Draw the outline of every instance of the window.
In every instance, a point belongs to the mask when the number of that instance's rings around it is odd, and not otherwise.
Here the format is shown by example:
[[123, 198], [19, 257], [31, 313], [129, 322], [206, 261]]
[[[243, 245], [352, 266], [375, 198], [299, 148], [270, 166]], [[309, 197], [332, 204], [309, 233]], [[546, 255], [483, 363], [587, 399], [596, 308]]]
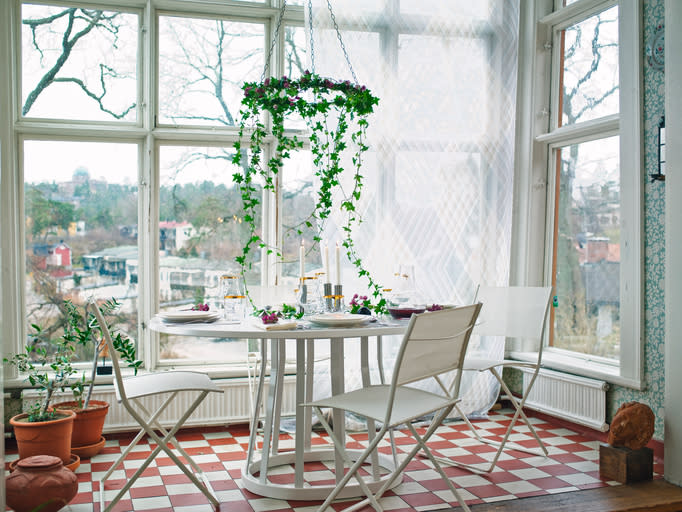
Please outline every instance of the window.
[[[3, 260], [15, 262], [2, 276], [6, 318], [26, 320], [7, 322], [6, 353], [22, 350], [23, 341], [32, 342], [32, 324], [40, 324], [49, 337], [60, 336], [60, 312], [64, 299], [83, 304], [88, 297], [115, 298], [122, 304], [118, 326], [138, 342], [139, 354], [149, 367], [172, 364], [231, 363], [243, 368], [245, 349], [243, 340], [176, 340], [150, 333], [142, 321], [151, 312], [203, 301], [216, 305], [220, 275], [235, 270], [243, 226], [240, 216], [240, 195], [231, 177], [236, 170], [231, 162], [244, 80], [260, 80], [273, 36], [281, 2], [274, 0], [255, 5], [189, 0], [170, 4], [171, 9], [159, 9], [161, 2], [141, 0], [36, 3], [14, 0], [0, 6], [0, 33], [7, 34], [21, 26], [21, 36], [1, 58], [3, 69], [20, 71], [4, 74], [1, 90], [16, 91], [16, 97], [2, 96], [3, 112], [16, 112], [15, 116], [1, 116], [11, 137], [2, 139], [3, 213], [24, 221], [11, 223], [14, 243], [3, 243]], [[300, 221], [299, 205], [312, 201], [312, 172], [304, 157], [283, 169], [281, 190], [264, 198], [263, 207], [270, 223], [264, 237], [269, 244], [294, 243], [280, 235], [286, 226]], [[307, 62], [302, 2], [289, 3], [273, 50], [271, 68], [295, 76], [301, 74]], [[295, 272], [286, 265], [267, 269], [255, 251], [247, 281], [252, 285], [280, 282]], [[87, 361], [91, 354], [78, 354]]]
[[[527, 191], [531, 207], [525, 222], [537, 230], [527, 238], [529, 253], [544, 253], [544, 276], [533, 276], [554, 286], [555, 298], [551, 312], [545, 364], [577, 373], [595, 376], [639, 388], [641, 376], [640, 262], [641, 240], [641, 144], [639, 131], [640, 73], [638, 37], [640, 9], [639, 2], [578, 0], [554, 8], [547, 2], [534, 2], [539, 17], [534, 67], [540, 70], [534, 105], [542, 105], [540, 115], [533, 120], [537, 135], [534, 141], [520, 134], [519, 149], [524, 143], [534, 147], [531, 176], [526, 176], [526, 186], [536, 180], [547, 184], [546, 195]], [[526, 270], [527, 280], [534, 274]], [[546, 222], [539, 220], [543, 212]]]

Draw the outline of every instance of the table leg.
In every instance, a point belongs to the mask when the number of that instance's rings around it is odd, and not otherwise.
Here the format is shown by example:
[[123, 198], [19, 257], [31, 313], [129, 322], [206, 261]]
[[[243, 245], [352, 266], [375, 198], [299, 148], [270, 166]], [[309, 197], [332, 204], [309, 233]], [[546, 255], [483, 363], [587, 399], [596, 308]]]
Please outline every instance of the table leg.
[[273, 434], [273, 414], [275, 409], [276, 393], [276, 386], [277, 374], [279, 370], [279, 340], [273, 339], [271, 342], [271, 367], [267, 403], [265, 414], [263, 440], [263, 447], [261, 453], [261, 466], [259, 480], [262, 484], [266, 482], [267, 472], [269, 461], [271, 443], [271, 439]]
[[281, 422], [281, 418], [283, 394], [284, 378], [286, 359], [286, 340], [280, 339], [278, 342], [278, 347], [279, 351], [278, 356], [278, 361], [275, 384], [276, 391], [275, 398], [275, 406], [273, 419], [272, 454], [276, 455], [279, 451], [278, 447]]
[[257, 450], [257, 433], [260, 414], [263, 391], [267, 365], [267, 345], [266, 340], [261, 340], [261, 361], [256, 396], [254, 400], [253, 417], [251, 420], [251, 424], [246, 463], [246, 469], [252, 463], [254, 450]]
[[301, 339], [296, 339], [296, 388], [295, 392], [296, 398], [295, 446], [295, 482], [294, 484], [296, 488], [302, 488], [304, 481], [304, 449], [307, 425], [304, 419], [305, 410], [311, 408], [305, 408], [301, 405], [306, 399], [305, 395], [307, 378], [305, 371], [306, 362], [305, 359], [305, 340]]
[[[368, 340], [367, 335], [360, 338], [361, 346], [361, 374], [363, 387], [371, 386], [371, 381], [369, 367]], [[378, 458], [378, 452], [375, 450], [370, 456], [370, 460], [372, 468], [372, 474], [374, 481], [378, 480], [380, 476]], [[371, 444], [376, 435], [376, 427], [374, 419], [367, 418], [368, 439], [368, 443]]]
[[[332, 338], [330, 341], [330, 364], [331, 390], [332, 396], [344, 393], [344, 338]], [[334, 431], [337, 433], [339, 439], [345, 441], [345, 411], [335, 408], [332, 417]], [[335, 467], [336, 481], [338, 482], [344, 477], [344, 462], [338, 451], [335, 460]]]
[[[305, 393], [305, 402], [313, 402], [314, 364], [315, 362], [314, 339], [306, 339], [306, 346]], [[305, 428], [304, 437], [304, 451], [310, 451], [312, 446], [312, 407], [306, 407], [304, 413], [304, 424]]]

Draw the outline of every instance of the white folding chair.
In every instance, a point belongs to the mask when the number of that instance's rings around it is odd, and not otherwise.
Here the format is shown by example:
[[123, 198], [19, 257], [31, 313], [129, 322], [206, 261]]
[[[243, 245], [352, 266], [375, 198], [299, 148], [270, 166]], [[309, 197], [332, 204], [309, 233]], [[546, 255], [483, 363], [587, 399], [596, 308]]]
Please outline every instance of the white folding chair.
[[[552, 293], [552, 287], [492, 287], [480, 286], [475, 299], [484, 305], [473, 333], [482, 336], [504, 336], [508, 338], [517, 338], [534, 344], [533, 350], [537, 350], [537, 359], [529, 362], [519, 360], [466, 357], [464, 363], [464, 371], [491, 372], [515, 410], [514, 415], [500, 443], [482, 436], [456, 404], [455, 406], [458, 412], [478, 440], [498, 447], [497, 451], [488, 465], [483, 467], [459, 463], [450, 459], [438, 459], [442, 462], [485, 473], [492, 471], [499, 459], [505, 447], [534, 454], [548, 456], [548, 451], [524, 412], [523, 408], [541, 367], [544, 330]], [[520, 400], [514, 396], [502, 378], [503, 368], [531, 369], [533, 373], [529, 382], [522, 394]], [[518, 420], [524, 421], [543, 453], [538, 452], [508, 441]]]
[[[88, 305], [93, 311], [108, 347], [115, 378], [114, 383], [117, 399], [138, 423], [142, 429], [99, 481], [100, 511], [107, 512], [112, 509], [162, 450], [166, 453], [213, 505], [217, 507], [219, 503], [207, 479], [197, 464], [182, 448], [176, 440], [175, 435], [209, 392], [222, 392], [205, 373], [185, 371], [171, 371], [126, 377], [122, 377], [115, 347], [107, 325], [99, 308], [93, 300]], [[157, 445], [146, 459], [105, 508], [104, 489], [105, 482], [146, 433]], [[188, 408], [170, 429], [164, 428], [159, 421], [160, 416], [174, 400], [180, 392], [196, 392], [197, 396]], [[161, 395], [162, 399], [161, 404], [152, 414], [139, 399]], [[192, 467], [194, 472], [190, 470], [173, 451], [169, 444], [170, 442]], [[196, 477], [195, 471], [202, 480]]]
[[[345, 510], [356, 510], [370, 503], [378, 512], [383, 511], [378, 501], [413, 458], [420, 449], [426, 454], [463, 509], [469, 510], [465, 502], [431, 453], [426, 443], [455, 405], [459, 399], [447, 395], [447, 389], [439, 377], [442, 373], [461, 369], [469, 339], [481, 305], [476, 304], [452, 309], [413, 315], [408, 326], [398, 353], [390, 385], [384, 384], [370, 386], [303, 405], [313, 408], [332, 441], [338, 454], [350, 468], [318, 510], [324, 511], [354, 476], [367, 498]], [[372, 453], [388, 431], [402, 424], [407, 426], [417, 443], [388, 477], [374, 495], [358, 471]], [[322, 413], [321, 408], [344, 410], [381, 423], [380, 430], [369, 443], [365, 451], [353, 462], [345, 447], [345, 440], [336, 435]], [[408, 385], [429, 378], [435, 378], [443, 391], [443, 396], [412, 387]], [[421, 437], [410, 422], [431, 414], [435, 415], [425, 434]], [[459, 382], [461, 370], [454, 379]]]

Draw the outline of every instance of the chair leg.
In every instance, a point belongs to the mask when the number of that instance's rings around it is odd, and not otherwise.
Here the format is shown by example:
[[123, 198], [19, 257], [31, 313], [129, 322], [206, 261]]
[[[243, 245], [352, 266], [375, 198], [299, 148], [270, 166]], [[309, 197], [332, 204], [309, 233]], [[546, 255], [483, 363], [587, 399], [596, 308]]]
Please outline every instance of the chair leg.
[[[461, 463], [451, 459], [437, 457], [438, 461], [447, 465], [459, 467], [478, 473], [488, 473], [492, 471], [496, 465], [504, 449], [512, 449], [538, 456], [548, 456], [548, 451], [546, 447], [539, 437], [536, 431], [523, 411], [527, 393], [524, 393], [524, 397], [520, 402], [516, 400], [498, 372], [493, 368], [491, 372], [499, 382], [503, 390], [507, 395], [515, 410], [515, 413], [503, 437], [502, 441], [497, 441], [485, 438], [480, 435], [477, 428], [472, 424], [461, 410], [457, 404], [455, 407], [458, 412], [478, 441], [498, 447], [494, 457], [486, 468], [480, 468], [467, 464]], [[520, 418], [528, 427], [529, 430], [537, 442], [543, 453], [508, 441], [515, 425]]]
[[444, 472], [431, 452], [426, 445], [426, 439], [421, 438], [411, 424], [407, 425], [413, 435], [417, 439], [422, 451], [424, 452], [432, 463], [435, 469], [446, 483], [463, 510], [469, 512], [470, 510], [468, 506], [457, 490], [452, 482]]
[[351, 479], [353, 476], [357, 480], [363, 492], [368, 498], [360, 503], [370, 503], [377, 512], [383, 512], [382, 508], [362, 478], [357, 472], [368, 457], [376, 448], [387, 430], [383, 426], [380, 432], [368, 446], [366, 450], [354, 463], [345, 449], [345, 444], [340, 440], [324, 417], [320, 408], [315, 407], [315, 411], [318, 418], [332, 440], [337, 452], [350, 467], [341, 480], [337, 482], [336, 486], [317, 511], [322, 512], [326, 510]]
[[[117, 467], [125, 460], [127, 456], [143, 437], [145, 433], [145, 429], [141, 429], [133, 440], [114, 463], [110, 467], [104, 475], [102, 476], [101, 481], [106, 481], [111, 475], [115, 469]], [[156, 419], [162, 414], [169, 404], [173, 401], [177, 394], [178, 393], [173, 393], [162, 403], [152, 415], [149, 415], [149, 423], [156, 423]]]
[[[103, 512], [108, 512], [132, 486], [139, 477], [155, 458], [162, 449], [180, 469], [208, 499], [214, 505], [218, 507], [219, 503], [207, 480], [202, 477], [203, 482], [199, 480], [175, 454], [167, 443], [175, 439], [175, 435], [185, 422], [207, 395], [207, 391], [202, 391], [183, 415], [176, 423], [173, 428], [166, 432], [163, 438], [158, 436], [150, 423], [142, 418], [135, 408], [128, 404], [124, 404], [127, 410], [142, 427], [144, 432], [148, 434], [157, 444], [155, 448], [143, 463], [117, 494], [109, 505], [104, 509], [104, 480], [100, 480], [100, 500]], [[159, 409], [165, 409], [172, 397], [171, 396]]]

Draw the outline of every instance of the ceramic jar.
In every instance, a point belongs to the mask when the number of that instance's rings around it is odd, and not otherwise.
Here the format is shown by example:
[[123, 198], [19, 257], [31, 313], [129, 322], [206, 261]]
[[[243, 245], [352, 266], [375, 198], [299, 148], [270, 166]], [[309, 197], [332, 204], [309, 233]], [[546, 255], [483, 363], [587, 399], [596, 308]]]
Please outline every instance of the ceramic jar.
[[56, 512], [68, 504], [76, 496], [78, 489], [77, 476], [70, 470], [64, 467], [60, 458], [48, 455], [34, 455], [18, 461], [15, 470], [5, 480], [7, 505], [17, 512], [26, 512], [37, 510], [44, 512]]

